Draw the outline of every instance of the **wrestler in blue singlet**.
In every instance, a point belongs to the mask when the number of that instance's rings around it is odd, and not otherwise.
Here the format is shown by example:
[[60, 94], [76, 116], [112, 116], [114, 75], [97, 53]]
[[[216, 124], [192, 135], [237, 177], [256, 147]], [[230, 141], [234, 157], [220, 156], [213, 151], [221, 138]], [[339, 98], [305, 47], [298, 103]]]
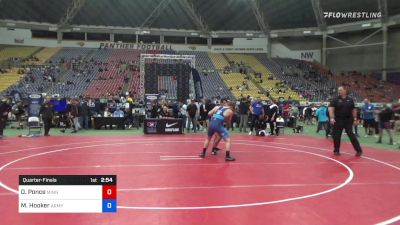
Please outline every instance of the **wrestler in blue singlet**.
[[218, 133], [224, 140], [228, 138], [229, 138], [229, 134], [225, 127], [224, 126], [224, 121], [225, 119], [224, 114], [225, 110], [229, 109], [222, 106], [221, 106], [212, 117], [211, 120], [208, 130], [208, 137], [212, 137], [214, 133]]

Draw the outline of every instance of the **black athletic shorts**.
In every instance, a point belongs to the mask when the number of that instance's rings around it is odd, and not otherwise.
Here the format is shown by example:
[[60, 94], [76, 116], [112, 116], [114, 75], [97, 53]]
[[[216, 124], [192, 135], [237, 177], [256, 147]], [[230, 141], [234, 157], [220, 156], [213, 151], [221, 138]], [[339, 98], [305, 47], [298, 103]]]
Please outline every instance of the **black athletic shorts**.
[[375, 120], [373, 119], [365, 119], [363, 122], [363, 126], [365, 127], [369, 127], [374, 128], [375, 126]]

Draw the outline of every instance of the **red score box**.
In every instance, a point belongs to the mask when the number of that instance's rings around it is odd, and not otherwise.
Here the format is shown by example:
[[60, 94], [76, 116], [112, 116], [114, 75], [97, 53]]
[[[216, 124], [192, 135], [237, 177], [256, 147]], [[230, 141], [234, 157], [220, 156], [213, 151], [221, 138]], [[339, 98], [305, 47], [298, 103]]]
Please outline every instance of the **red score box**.
[[103, 185], [102, 188], [102, 198], [105, 199], [116, 199], [117, 195], [116, 185]]

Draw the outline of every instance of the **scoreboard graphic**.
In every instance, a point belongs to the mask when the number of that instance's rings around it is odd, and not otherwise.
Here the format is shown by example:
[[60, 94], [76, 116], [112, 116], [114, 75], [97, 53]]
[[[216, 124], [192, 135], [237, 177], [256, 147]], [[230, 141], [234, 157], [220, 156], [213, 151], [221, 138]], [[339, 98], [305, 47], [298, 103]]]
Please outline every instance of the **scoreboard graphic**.
[[112, 213], [117, 211], [117, 186], [116, 175], [19, 175], [19, 212], [22, 213]]

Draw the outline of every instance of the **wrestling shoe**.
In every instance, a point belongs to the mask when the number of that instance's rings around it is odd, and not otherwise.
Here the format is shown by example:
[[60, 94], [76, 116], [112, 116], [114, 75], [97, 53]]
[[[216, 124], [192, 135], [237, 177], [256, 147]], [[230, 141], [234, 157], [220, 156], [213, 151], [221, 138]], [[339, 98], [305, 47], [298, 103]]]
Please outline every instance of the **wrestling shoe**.
[[235, 161], [236, 159], [234, 157], [228, 156], [226, 158], [225, 156], [225, 161]]

